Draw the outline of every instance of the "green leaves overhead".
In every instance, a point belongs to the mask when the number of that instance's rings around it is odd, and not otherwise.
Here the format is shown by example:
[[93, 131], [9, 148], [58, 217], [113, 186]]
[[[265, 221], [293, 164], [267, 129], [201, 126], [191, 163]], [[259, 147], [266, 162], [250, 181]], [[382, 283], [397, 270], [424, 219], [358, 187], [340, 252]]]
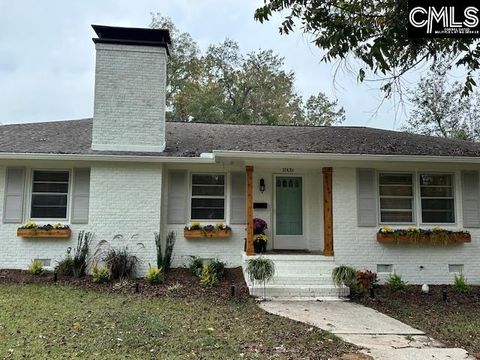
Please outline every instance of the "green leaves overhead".
[[[472, 92], [475, 85], [471, 79], [478, 76], [480, 65], [480, 40], [475, 38], [444, 39], [440, 38], [428, 39], [409, 39], [407, 33], [408, 11], [407, 0], [265, 0], [263, 5], [255, 11], [255, 18], [262, 23], [271, 19], [274, 13], [282, 13], [285, 17], [279, 28], [281, 34], [290, 34], [298, 24], [301, 31], [312, 35], [314, 44], [325, 51], [322, 60], [326, 62], [337, 60], [344, 60], [350, 57], [356, 58], [374, 74], [383, 77], [385, 81], [381, 88], [389, 95], [392, 90], [392, 85], [405, 74], [421, 63], [440, 64], [457, 67], [467, 71], [462, 90], [464, 96]], [[361, 69], [358, 74], [358, 81], [365, 81], [365, 69]]]

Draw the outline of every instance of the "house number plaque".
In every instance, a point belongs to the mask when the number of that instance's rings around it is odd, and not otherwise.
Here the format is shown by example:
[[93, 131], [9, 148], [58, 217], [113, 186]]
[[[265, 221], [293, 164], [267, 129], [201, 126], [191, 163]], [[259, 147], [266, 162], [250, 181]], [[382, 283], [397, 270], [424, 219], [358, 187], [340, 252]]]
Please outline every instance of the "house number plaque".
[[282, 168], [282, 172], [285, 173], [294, 173], [295, 171], [295, 169], [293, 168]]

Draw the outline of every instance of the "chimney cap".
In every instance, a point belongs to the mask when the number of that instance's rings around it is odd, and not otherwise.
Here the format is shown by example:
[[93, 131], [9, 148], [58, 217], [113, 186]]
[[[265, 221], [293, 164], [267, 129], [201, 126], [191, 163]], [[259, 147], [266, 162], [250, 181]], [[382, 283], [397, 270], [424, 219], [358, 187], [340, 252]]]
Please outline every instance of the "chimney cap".
[[168, 44], [171, 44], [171, 37], [168, 29], [135, 28], [129, 27], [116, 27], [101, 25], [91, 25], [99, 38], [93, 38], [94, 43], [108, 43], [130, 45], [138, 45], [149, 46], [164, 47], [169, 52]]

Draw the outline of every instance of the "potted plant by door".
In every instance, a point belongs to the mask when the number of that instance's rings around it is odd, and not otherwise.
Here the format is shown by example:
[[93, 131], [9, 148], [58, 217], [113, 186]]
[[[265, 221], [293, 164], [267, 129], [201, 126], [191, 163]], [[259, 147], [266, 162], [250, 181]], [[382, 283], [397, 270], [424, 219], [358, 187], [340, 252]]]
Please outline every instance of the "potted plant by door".
[[254, 218], [253, 221], [253, 228], [254, 226], [253, 233], [254, 233], [253, 238], [254, 247], [255, 253], [265, 253], [266, 251], [266, 246], [268, 238], [269, 237], [265, 234], [265, 230], [268, 229], [267, 222], [262, 219], [258, 218]]

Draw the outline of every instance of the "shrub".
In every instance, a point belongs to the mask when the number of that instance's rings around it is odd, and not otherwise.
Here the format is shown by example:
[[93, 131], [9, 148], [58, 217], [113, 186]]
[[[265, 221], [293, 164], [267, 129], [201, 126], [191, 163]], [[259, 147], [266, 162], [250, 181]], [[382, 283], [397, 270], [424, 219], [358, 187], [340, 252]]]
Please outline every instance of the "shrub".
[[469, 293], [471, 290], [471, 286], [467, 284], [467, 281], [463, 273], [461, 273], [458, 275], [455, 274], [453, 288], [456, 292], [461, 293]]
[[145, 281], [150, 284], [158, 284], [164, 281], [164, 276], [163, 269], [161, 268], [153, 267], [149, 266], [145, 276]]
[[200, 284], [207, 287], [212, 287], [216, 285], [217, 284], [219, 280], [218, 275], [210, 264], [203, 266], [200, 277]]
[[337, 286], [344, 285], [349, 287], [353, 284], [354, 284], [357, 278], [357, 270], [352, 267], [343, 265], [337, 267], [333, 269], [332, 274], [332, 278], [334, 282]]
[[38, 260], [32, 260], [28, 268], [28, 272], [33, 275], [40, 275], [42, 274], [44, 270], [42, 261]]
[[68, 248], [66, 257], [57, 263], [55, 270], [57, 273], [62, 275], [80, 277], [85, 275], [88, 264], [88, 257], [90, 245], [93, 237], [93, 233], [81, 231], [78, 236], [77, 245], [73, 252], [73, 258], [70, 254], [72, 248]]
[[200, 281], [201, 285], [209, 287], [215, 286], [224, 275], [225, 269], [225, 263], [217, 259], [209, 261], [211, 262], [202, 266], [200, 274]]
[[386, 280], [386, 285], [390, 288], [394, 290], [403, 290], [406, 288], [407, 284], [404, 280], [403, 282], [401, 275], [394, 273], [388, 276]]
[[73, 261], [73, 275], [76, 277], [80, 277], [85, 275], [87, 266], [87, 259], [88, 257], [90, 244], [93, 237], [93, 233], [89, 232], [80, 231], [78, 236], [76, 249], [74, 250]]
[[171, 260], [173, 252], [173, 249], [176, 239], [175, 233], [172, 231], [167, 234], [165, 245], [165, 254], [163, 254], [162, 249], [161, 241], [159, 233], [155, 233], [155, 241], [157, 253], [157, 267], [158, 269], [162, 268], [166, 273], [170, 268], [171, 264]]
[[116, 279], [129, 278], [133, 276], [135, 272], [136, 267], [139, 263], [139, 259], [134, 255], [130, 253], [127, 246], [119, 249], [110, 248], [103, 260], [108, 268], [112, 279]]
[[375, 272], [370, 271], [366, 270], [368, 271], [357, 271], [356, 276], [356, 281], [357, 285], [365, 290], [367, 290], [371, 288], [378, 282], [377, 275]]
[[193, 256], [191, 257], [191, 261], [189, 265], [189, 269], [192, 274], [193, 275], [198, 277], [201, 275], [203, 267], [203, 260], [197, 257]]
[[63, 260], [59, 261], [55, 267], [55, 270], [58, 274], [66, 276], [73, 276], [74, 274], [74, 270], [73, 272], [74, 267], [74, 263], [72, 257], [68, 253], [67, 255]]
[[211, 261], [209, 265], [216, 274], [219, 279], [223, 277], [225, 272], [225, 266], [226, 266], [225, 262], [221, 261], [217, 259], [215, 259]]
[[108, 282], [110, 275], [109, 269], [105, 266], [100, 266], [94, 265], [92, 269], [92, 279], [94, 283], [101, 284], [107, 282]]
[[[120, 248], [113, 248], [108, 241], [102, 239], [98, 244], [93, 258], [95, 262], [104, 262], [109, 270], [111, 279], [120, 279], [132, 277], [135, 275], [136, 268], [140, 261], [136, 255], [132, 254], [127, 246]], [[113, 241], [117, 240], [124, 241], [124, 236], [120, 234], [114, 236]], [[138, 248], [144, 248], [143, 243], [137, 243]], [[132, 240], [135, 236], [134, 234], [131, 238]]]
[[[350, 289], [350, 297], [361, 297], [365, 295], [370, 289], [374, 287], [378, 280], [375, 272], [370, 271], [356, 271], [354, 280], [348, 285]], [[348, 274], [348, 278], [346, 273], [351, 271], [349, 270], [344, 270], [345, 275], [343, 275], [347, 281], [351, 280], [351, 274]]]

